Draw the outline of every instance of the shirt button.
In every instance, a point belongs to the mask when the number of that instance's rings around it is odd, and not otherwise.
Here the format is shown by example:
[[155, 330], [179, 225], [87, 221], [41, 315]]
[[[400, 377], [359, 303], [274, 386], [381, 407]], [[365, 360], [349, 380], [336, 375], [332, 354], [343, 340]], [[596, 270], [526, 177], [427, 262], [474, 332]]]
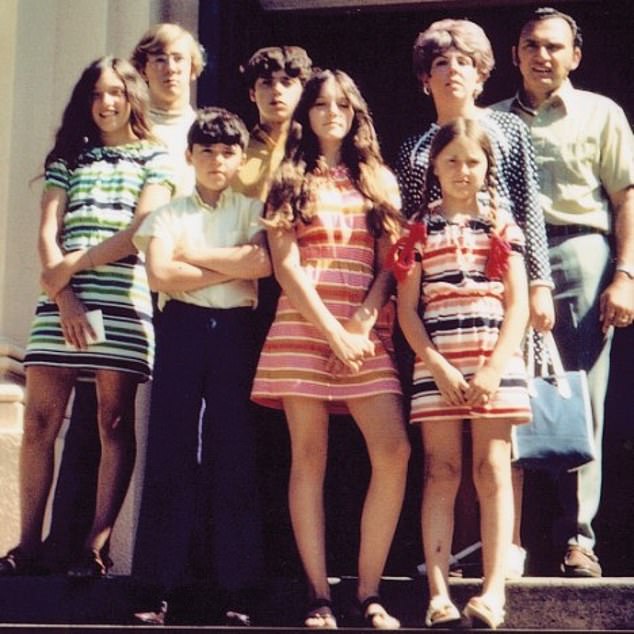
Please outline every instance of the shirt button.
[[211, 329], [215, 329], [215, 328], [217, 325], [217, 320], [214, 318], [210, 318], [209, 321], [209, 325]]

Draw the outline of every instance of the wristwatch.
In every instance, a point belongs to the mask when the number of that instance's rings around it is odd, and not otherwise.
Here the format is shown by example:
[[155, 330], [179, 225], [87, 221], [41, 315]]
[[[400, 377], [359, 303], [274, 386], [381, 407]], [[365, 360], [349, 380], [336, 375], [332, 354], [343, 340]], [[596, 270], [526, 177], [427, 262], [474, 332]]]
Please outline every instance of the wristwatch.
[[615, 272], [620, 272], [625, 274], [630, 280], [634, 280], [634, 266], [625, 264], [618, 264], [615, 268]]

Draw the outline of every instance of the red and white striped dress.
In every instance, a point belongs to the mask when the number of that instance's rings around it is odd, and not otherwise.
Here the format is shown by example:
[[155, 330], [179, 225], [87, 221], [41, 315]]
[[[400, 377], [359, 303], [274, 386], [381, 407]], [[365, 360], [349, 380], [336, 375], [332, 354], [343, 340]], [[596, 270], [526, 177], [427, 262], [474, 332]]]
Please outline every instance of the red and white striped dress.
[[[473, 218], [461, 223], [450, 223], [441, 215], [433, 212], [422, 219], [428, 228], [422, 258], [422, 280], [421, 303], [423, 307], [423, 322], [427, 332], [439, 352], [469, 380], [478, 368], [484, 364], [496, 344], [504, 315], [504, 285], [500, 280], [487, 278], [485, 269], [490, 249], [492, 225], [485, 217]], [[525, 364], [519, 347], [513, 354], [503, 374], [499, 389], [486, 405], [471, 407], [449, 405], [441, 396], [429, 371], [421, 359], [416, 357], [413, 379], [410, 421], [414, 423], [431, 420], [475, 419], [509, 419], [516, 423], [528, 422], [531, 417]], [[503, 227], [504, 238], [510, 242], [514, 251], [523, 253], [524, 236], [509, 214], [498, 211], [499, 224]]]
[[[375, 346], [375, 355], [365, 361], [359, 373], [334, 375], [325, 368], [332, 352], [323, 334], [297, 311], [282, 290], [275, 316], [261, 353], [252, 391], [252, 399], [259, 404], [279, 409], [283, 407], [282, 399], [287, 396], [314, 398], [326, 402], [330, 413], [347, 413], [346, 401], [384, 393], [401, 394], [400, 384], [393, 360], [386, 350], [385, 332], [378, 336], [375, 327], [370, 336]], [[316, 211], [310, 224], [298, 221], [294, 227], [305, 277], [313, 284], [328, 309], [341, 323], [350, 318], [362, 303], [375, 277], [375, 240], [367, 229], [363, 198], [352, 183], [347, 168], [340, 166], [329, 171], [316, 191]], [[399, 192], [394, 177], [390, 175], [396, 198]]]

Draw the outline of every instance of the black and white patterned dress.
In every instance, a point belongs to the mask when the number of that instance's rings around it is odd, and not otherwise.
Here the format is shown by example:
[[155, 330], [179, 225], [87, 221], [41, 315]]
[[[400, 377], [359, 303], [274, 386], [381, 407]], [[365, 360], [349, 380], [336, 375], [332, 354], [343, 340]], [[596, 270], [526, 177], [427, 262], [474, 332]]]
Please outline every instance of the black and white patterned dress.
[[[497, 192], [501, 207], [510, 210], [526, 237], [526, 256], [529, 281], [552, 282], [544, 220], [538, 197], [539, 190], [534, 151], [528, 128], [516, 115], [486, 109], [478, 121], [489, 137], [495, 154], [498, 175]], [[408, 218], [422, 209], [425, 173], [428, 165], [430, 145], [441, 126], [433, 122], [425, 133], [411, 137], [404, 142], [399, 151], [395, 169], [401, 193], [403, 212]], [[430, 202], [440, 199], [442, 194], [438, 188], [431, 192]]]

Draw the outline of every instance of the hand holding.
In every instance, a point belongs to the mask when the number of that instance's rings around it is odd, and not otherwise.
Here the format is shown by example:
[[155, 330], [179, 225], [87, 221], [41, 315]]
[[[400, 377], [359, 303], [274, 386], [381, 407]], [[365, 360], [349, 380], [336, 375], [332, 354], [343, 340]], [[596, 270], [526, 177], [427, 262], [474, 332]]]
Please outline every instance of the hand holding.
[[95, 338], [96, 334], [85, 316], [86, 308], [70, 289], [64, 289], [58, 296], [57, 301], [60, 312], [60, 321], [63, 334], [65, 339], [68, 343], [76, 348], [83, 350], [87, 348], [88, 344], [88, 338]]
[[499, 371], [486, 364], [478, 369], [470, 381], [465, 396], [467, 404], [471, 406], [480, 406], [488, 404], [499, 388], [501, 379], [501, 375]]
[[465, 403], [465, 393], [469, 385], [460, 371], [448, 362], [445, 362], [432, 372], [433, 377], [443, 399], [451, 405], [459, 406]]
[[555, 312], [551, 289], [546, 286], [538, 286], [531, 287], [530, 292], [529, 304], [530, 308], [530, 323], [534, 330], [538, 332], [548, 332], [554, 327], [555, 321]]

